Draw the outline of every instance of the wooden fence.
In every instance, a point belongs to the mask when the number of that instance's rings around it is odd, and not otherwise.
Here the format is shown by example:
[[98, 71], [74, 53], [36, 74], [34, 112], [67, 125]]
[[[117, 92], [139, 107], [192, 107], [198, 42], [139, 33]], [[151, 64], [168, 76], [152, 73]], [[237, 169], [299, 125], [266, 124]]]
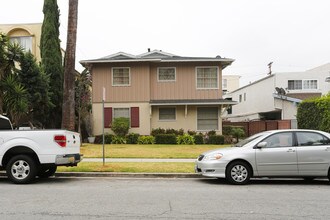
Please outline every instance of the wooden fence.
[[271, 120], [267, 121], [259, 121], [239, 122], [229, 122], [225, 121], [221, 124], [224, 126], [238, 126], [243, 127], [245, 131], [247, 136], [250, 136], [257, 133], [264, 131], [270, 130], [287, 129], [291, 129], [291, 120]]

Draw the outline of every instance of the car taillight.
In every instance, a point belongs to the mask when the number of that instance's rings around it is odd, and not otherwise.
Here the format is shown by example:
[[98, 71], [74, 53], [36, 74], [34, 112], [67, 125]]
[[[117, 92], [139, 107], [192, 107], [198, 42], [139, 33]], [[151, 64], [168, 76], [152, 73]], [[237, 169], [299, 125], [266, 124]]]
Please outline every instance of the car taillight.
[[66, 147], [66, 136], [64, 135], [56, 135], [54, 138], [54, 140], [58, 145], [62, 147]]

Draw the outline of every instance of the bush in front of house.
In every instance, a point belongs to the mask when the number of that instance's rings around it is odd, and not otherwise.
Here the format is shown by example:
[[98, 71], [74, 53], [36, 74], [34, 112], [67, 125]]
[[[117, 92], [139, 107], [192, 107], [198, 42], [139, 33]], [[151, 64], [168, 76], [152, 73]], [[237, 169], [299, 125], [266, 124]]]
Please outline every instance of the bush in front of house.
[[155, 138], [152, 136], [139, 136], [138, 139], [138, 144], [154, 144], [155, 142]]
[[122, 117], [118, 117], [120, 118], [116, 118], [113, 120], [111, 128], [116, 135], [121, 137], [125, 137], [128, 133], [130, 126], [130, 120], [128, 118]]
[[202, 134], [197, 134], [193, 136], [194, 138], [195, 144], [199, 145], [204, 144], [204, 135]]
[[166, 132], [166, 130], [162, 128], [154, 128], [156, 129], [152, 129], [151, 134], [151, 135], [155, 137], [156, 135], [161, 134], [165, 134]]
[[[112, 139], [114, 135], [113, 134], [105, 133], [104, 137], [105, 141], [105, 144], [110, 144], [112, 143]], [[97, 135], [95, 138], [95, 139], [94, 143], [97, 144], [102, 144], [103, 142], [103, 135]]]
[[117, 136], [113, 136], [111, 144], [126, 144], [126, 140], [125, 137]]
[[224, 136], [222, 135], [212, 135], [210, 136], [209, 136], [208, 140], [208, 144], [210, 144], [219, 145], [224, 144]]
[[239, 138], [243, 138], [245, 135], [245, 133], [243, 129], [238, 127], [234, 127], [233, 129], [232, 127], [231, 134], [232, 136], [236, 138], [236, 143], [240, 142], [239, 141]]
[[176, 135], [174, 134], [159, 134], [155, 136], [155, 143], [158, 144], [177, 144]]
[[194, 137], [188, 134], [185, 134], [177, 136], [177, 144], [188, 145], [196, 144], [195, 143]]
[[136, 144], [138, 143], [138, 139], [140, 135], [136, 133], [131, 133], [127, 135], [126, 138], [127, 144]]

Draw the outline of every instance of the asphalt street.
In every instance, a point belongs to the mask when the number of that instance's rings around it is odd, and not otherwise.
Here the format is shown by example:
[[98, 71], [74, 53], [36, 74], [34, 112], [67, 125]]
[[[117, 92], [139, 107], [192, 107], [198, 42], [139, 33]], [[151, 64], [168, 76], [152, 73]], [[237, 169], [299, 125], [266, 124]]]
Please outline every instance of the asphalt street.
[[328, 180], [316, 180], [309, 183], [299, 179], [281, 180], [253, 179], [249, 185], [239, 186], [229, 185], [223, 180], [199, 178], [122, 178], [106, 177], [90, 178], [58, 177], [42, 180], [37, 180], [34, 184], [24, 185], [17, 185], [10, 183], [8, 179], [1, 177], [0, 182], [1, 199], [0, 204], [0, 220], [21, 219], [133, 219], [252, 219], [330, 219], [330, 185]]

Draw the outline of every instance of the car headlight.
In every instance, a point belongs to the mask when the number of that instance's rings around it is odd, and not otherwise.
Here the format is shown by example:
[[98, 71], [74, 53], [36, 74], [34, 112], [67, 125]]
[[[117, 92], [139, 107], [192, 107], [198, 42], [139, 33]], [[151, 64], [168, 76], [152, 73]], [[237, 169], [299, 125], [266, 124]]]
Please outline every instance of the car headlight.
[[217, 160], [221, 159], [223, 155], [220, 153], [212, 153], [214, 154], [206, 155], [203, 160], [205, 161], [212, 160]]

